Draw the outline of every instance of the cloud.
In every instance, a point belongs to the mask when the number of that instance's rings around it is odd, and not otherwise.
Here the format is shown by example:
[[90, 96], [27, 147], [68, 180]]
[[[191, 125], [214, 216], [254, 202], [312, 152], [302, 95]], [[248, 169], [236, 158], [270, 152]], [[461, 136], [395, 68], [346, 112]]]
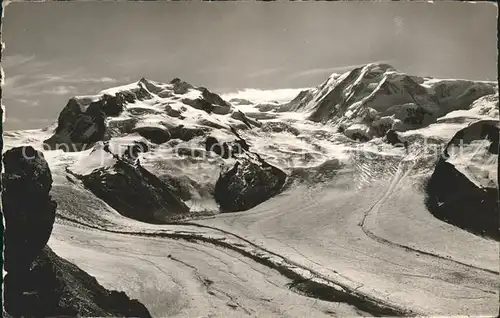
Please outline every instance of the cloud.
[[33, 95], [53, 94], [56, 95], [66, 95], [72, 93], [73, 93], [77, 90], [76, 89], [74, 86], [70, 86], [60, 85], [61, 86], [52, 87], [54, 88], [48, 90], [44, 90]]
[[40, 74], [42, 75], [30, 76], [24, 75], [6, 76], [3, 88], [3, 93], [6, 98], [14, 98], [36, 96], [46, 94], [63, 95], [77, 92], [76, 86], [79, 84], [84, 84], [115, 83], [119, 80], [108, 77], [99, 77], [79, 76], [75, 74], [66, 75]]
[[91, 80], [97, 80], [98, 82], [107, 83], [113, 83], [117, 81], [118, 80], [108, 77], [101, 77], [103, 78], [93, 79]]
[[266, 76], [272, 74], [279, 72], [282, 69], [280, 68], [273, 68], [269, 69], [265, 69], [257, 71], [247, 74], [247, 77], [251, 78], [260, 77]]
[[72, 83], [113, 83], [119, 80], [108, 77], [90, 77], [80, 76], [76, 74], [56, 75], [47, 74], [36, 76], [41, 81], [57, 82]]
[[33, 106], [37, 106], [41, 103], [40, 102], [39, 100], [32, 100], [24, 99], [20, 98], [22, 99], [13, 99], [17, 102], [24, 104], [29, 104]]
[[239, 98], [249, 100], [256, 103], [264, 103], [269, 102], [276, 101], [280, 103], [284, 103], [289, 101], [296, 97], [302, 90], [309, 89], [307, 88], [278, 89], [270, 90], [263, 90], [259, 89], [247, 88], [248, 89], [241, 90], [237, 92], [229, 93], [221, 95], [222, 98], [228, 101], [233, 98]]
[[9, 55], [11, 56], [6, 56], [2, 58], [1, 64], [3, 68], [9, 68], [16, 67], [34, 60], [36, 56], [32, 55], [30, 56], [20, 55]]

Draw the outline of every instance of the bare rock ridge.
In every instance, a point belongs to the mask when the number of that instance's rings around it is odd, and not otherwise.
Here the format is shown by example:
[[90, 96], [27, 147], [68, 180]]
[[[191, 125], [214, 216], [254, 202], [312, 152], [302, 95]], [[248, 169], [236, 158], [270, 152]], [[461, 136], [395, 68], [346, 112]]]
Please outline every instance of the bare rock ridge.
[[268, 163], [257, 154], [250, 151], [249, 146], [246, 141], [242, 138], [234, 131], [237, 139], [232, 146], [227, 143], [220, 145], [215, 138], [207, 139], [207, 148], [215, 152], [224, 158], [227, 155], [241, 154], [232, 168], [222, 173], [219, 177], [215, 185], [214, 197], [216, 201], [219, 205], [222, 212], [237, 212], [247, 210], [265, 201], [279, 193], [284, 186], [287, 176], [282, 170]]
[[105, 122], [107, 116], [118, 116], [123, 110], [123, 106], [126, 101], [134, 100], [136, 98], [147, 98], [148, 95], [143, 91], [138, 90], [137, 92], [130, 92], [130, 94], [117, 93], [114, 97], [106, 94], [96, 101], [74, 98], [70, 99], [65, 107], [61, 112], [58, 119], [58, 125], [53, 136], [45, 141], [45, 145], [47, 149], [61, 149], [71, 151], [79, 151], [87, 149], [97, 142], [105, 138], [106, 126]]
[[430, 212], [437, 218], [476, 234], [500, 240], [499, 228], [498, 175], [499, 134], [498, 121], [482, 120], [472, 124], [456, 133], [445, 149], [443, 155], [436, 164], [434, 171], [426, 186], [427, 197], [426, 204]]
[[56, 204], [49, 195], [52, 183], [51, 173], [43, 154], [30, 146], [9, 149], [3, 156], [5, 171], [2, 177], [4, 183], [2, 192], [3, 210], [6, 225], [5, 238], [5, 269], [7, 273], [4, 280], [4, 310], [9, 316], [20, 317], [93, 316], [119, 316], [150, 317], [148, 310], [136, 300], [131, 300], [122, 292], [106, 290], [91, 276], [69, 262], [57, 256], [46, 244], [50, 236], [55, 218]]
[[279, 193], [286, 181], [286, 174], [278, 168], [267, 163], [258, 156], [253, 157], [249, 156], [237, 161], [234, 166], [219, 177], [215, 186], [215, 198], [221, 209], [221, 212], [237, 212], [247, 210], [265, 201]]
[[308, 91], [302, 91], [294, 100], [280, 109], [284, 111], [296, 111], [309, 113], [309, 120], [337, 126], [346, 136], [364, 141], [384, 136], [388, 130], [403, 131], [424, 127], [436, 121], [436, 119], [454, 110], [468, 109], [474, 101], [483, 96], [494, 94], [496, 90], [495, 84], [483, 82], [476, 82], [464, 80], [444, 80], [436, 81], [430, 78], [424, 78], [416, 76], [410, 76], [399, 72], [390, 65], [373, 63], [365, 66], [356, 68], [342, 75], [334, 74], [321, 85]]
[[99, 144], [88, 157], [68, 168], [67, 172], [73, 175], [82, 181], [85, 187], [124, 216], [137, 220], [150, 223], [168, 223], [184, 216], [190, 211], [181, 199], [171, 192], [172, 188], [142, 166], [137, 158], [138, 150], [133, 145], [121, 156], [111, 152], [106, 144]]

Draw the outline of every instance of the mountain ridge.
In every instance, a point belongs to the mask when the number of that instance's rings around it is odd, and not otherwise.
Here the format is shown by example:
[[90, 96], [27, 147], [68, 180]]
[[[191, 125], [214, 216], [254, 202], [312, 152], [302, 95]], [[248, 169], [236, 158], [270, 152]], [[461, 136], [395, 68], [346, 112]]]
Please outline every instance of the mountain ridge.
[[[483, 314], [494, 310], [497, 239], [494, 228], [484, 225], [495, 221], [493, 189], [498, 188], [498, 179], [493, 175], [495, 136], [498, 126], [498, 88], [490, 82], [424, 78], [403, 74], [388, 65], [370, 64], [343, 74], [333, 74], [316, 88], [304, 90], [288, 101], [276, 102], [271, 96], [254, 101], [233, 94], [229, 100], [176, 78], [165, 84], [141, 78], [132, 84], [103, 90], [97, 95], [75, 97], [61, 119], [61, 128], [5, 132], [6, 148], [28, 143], [41, 150], [46, 140], [63, 145], [43, 152], [53, 174], [52, 196], [58, 204], [55, 229], [58, 234], [49, 246], [61, 256], [68, 257], [101, 281], [142, 301], [154, 315], [192, 316], [230, 309], [246, 315], [284, 311], [292, 292], [311, 291], [305, 296], [327, 299], [336, 308], [343, 308], [343, 290], [333, 299], [325, 296], [309, 270], [341, 285], [369, 296], [376, 304], [394, 304], [406, 311], [432, 315]], [[226, 282], [240, 279], [228, 265], [241, 259], [228, 256], [230, 251], [195, 242], [201, 237], [241, 248], [228, 234], [234, 234], [253, 242], [250, 248], [255, 255], [261, 255], [260, 245], [276, 254], [271, 258], [280, 263], [279, 254], [291, 261], [304, 280], [291, 281], [285, 294], [268, 302], [255, 297], [264, 290], [251, 279], [245, 279], [235, 288]], [[468, 136], [463, 153], [448, 151], [455, 148], [461, 133]], [[453, 199], [456, 193], [470, 194], [474, 201], [470, 206]], [[118, 273], [104, 271], [93, 263], [117, 267]], [[482, 127], [486, 127], [489, 142], [483, 144]], [[221, 261], [205, 260], [215, 254]], [[144, 198], [154, 198], [152, 203], [144, 204]], [[485, 213], [478, 219], [477, 206]], [[182, 207], [179, 214], [170, 205]], [[452, 215], [458, 205], [461, 213]], [[463, 160], [474, 153], [474, 160]], [[208, 292], [199, 294], [199, 286]], [[248, 287], [252, 292], [240, 294]]]

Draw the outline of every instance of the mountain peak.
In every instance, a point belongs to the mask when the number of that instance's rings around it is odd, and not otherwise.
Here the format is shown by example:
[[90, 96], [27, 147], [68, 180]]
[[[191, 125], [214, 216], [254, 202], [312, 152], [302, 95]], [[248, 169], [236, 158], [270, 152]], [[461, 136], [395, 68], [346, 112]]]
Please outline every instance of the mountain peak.
[[131, 133], [137, 133], [153, 142], [163, 143], [173, 138], [190, 139], [216, 127], [222, 127], [229, 130], [230, 125], [246, 125], [244, 116], [222, 117], [233, 112], [232, 106], [217, 94], [210, 91], [204, 87], [196, 87], [178, 78], [174, 79], [168, 84], [153, 81], [142, 77], [138, 82], [104, 90], [100, 94], [89, 96], [82, 96], [71, 98], [60, 114], [57, 127], [54, 135], [45, 141], [45, 149], [62, 149], [66, 151], [81, 151], [93, 146], [96, 142]]
[[342, 128], [346, 135], [353, 131], [357, 134], [362, 133], [362, 140], [368, 140], [375, 137], [382, 137], [390, 129], [402, 131], [424, 127], [435, 122], [437, 118], [455, 110], [470, 108], [472, 102], [483, 96], [492, 94], [496, 91], [495, 86], [490, 83], [461, 80], [439, 80], [408, 75], [398, 71], [392, 66], [386, 63], [370, 63], [347, 72], [341, 75], [333, 74], [318, 87], [302, 92], [283, 109], [287, 111], [297, 111], [306, 113], [310, 120], [325, 123]]

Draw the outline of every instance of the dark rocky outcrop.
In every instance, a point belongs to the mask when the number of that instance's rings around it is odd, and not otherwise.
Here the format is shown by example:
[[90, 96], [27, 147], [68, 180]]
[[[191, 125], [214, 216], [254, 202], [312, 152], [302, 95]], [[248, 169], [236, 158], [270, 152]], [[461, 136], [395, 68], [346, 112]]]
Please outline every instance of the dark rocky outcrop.
[[218, 95], [214, 93], [209, 91], [207, 88], [203, 87], [199, 87], [198, 90], [201, 91], [203, 99], [210, 103], [212, 105], [211, 112], [212, 112], [216, 114], [223, 115], [228, 114], [231, 110], [231, 105], [223, 99]]
[[[477, 180], [473, 182], [470, 178], [480, 177], [481, 169], [479, 162], [474, 162], [469, 159], [462, 163], [469, 165], [469, 177], [465, 176], [454, 164], [450, 163], [450, 158], [461, 154], [466, 156], [472, 152], [486, 160], [494, 160], [498, 158], [499, 136], [499, 130], [496, 121], [479, 121], [459, 131], [448, 144], [443, 155], [439, 160], [432, 175], [426, 184], [426, 206], [433, 215], [439, 219], [479, 235], [485, 236], [499, 240], [498, 182], [479, 184]], [[483, 149], [477, 148], [467, 149], [471, 141], [488, 140], [491, 146]], [[462, 149], [453, 149], [453, 147], [459, 147]]]
[[151, 149], [150, 145], [143, 141], [134, 141], [133, 144], [127, 146], [121, 158], [135, 165], [139, 164], [138, 163], [139, 154], [147, 152]]
[[5, 280], [5, 308], [9, 315], [16, 317], [78, 317], [151, 317], [145, 306], [138, 301], [130, 298], [123, 292], [110, 291], [101, 286], [96, 279], [73, 264], [57, 256], [49, 247], [45, 246], [31, 266], [31, 270], [19, 277], [8, 274]]
[[408, 146], [408, 142], [406, 141], [401, 140], [396, 131], [395, 131], [391, 129], [389, 130], [388, 130], [385, 137], [387, 142], [392, 145], [395, 146], [399, 147], [403, 147], [407, 148]]
[[158, 86], [153, 82], [143, 77], [139, 80], [139, 83], [143, 85], [143, 86], [147, 92], [150, 92], [154, 94], [159, 94], [162, 90], [162, 88]]
[[168, 188], [172, 194], [180, 198], [181, 200], [186, 201], [191, 199], [191, 187], [192, 187], [191, 183], [196, 183], [185, 176], [178, 177], [174, 177], [169, 174], [164, 174], [158, 177]]
[[194, 88], [192, 85], [178, 78], [174, 78], [170, 83], [173, 87], [173, 90], [175, 94], [182, 94], [180, 95], [187, 93], [188, 90]]
[[[82, 105], [82, 101], [76, 98], [71, 98], [61, 112], [58, 119], [58, 125], [53, 136], [44, 141], [44, 148], [50, 150], [59, 149], [70, 152], [88, 149], [94, 145], [98, 141], [103, 140], [106, 128], [105, 121], [106, 115], [100, 103], [94, 101], [87, 106]], [[85, 111], [81, 110], [86, 107]]]
[[183, 141], [188, 141], [196, 137], [198, 137], [203, 136], [207, 134], [209, 130], [209, 128], [205, 127], [187, 127], [183, 125], [179, 125], [174, 127], [170, 129], [171, 138], [174, 139], [179, 139]]
[[56, 204], [49, 195], [52, 183], [52, 177], [49, 167], [42, 153], [29, 146], [10, 149], [3, 155], [3, 163], [5, 167], [5, 172], [2, 176], [3, 181], [2, 202], [6, 226], [4, 235], [5, 245], [5, 270], [10, 271], [17, 270], [25, 272], [47, 242], [50, 236], [55, 218]]
[[104, 94], [102, 98], [96, 102], [96, 103], [100, 105], [101, 108], [105, 115], [111, 117], [115, 117], [120, 115], [124, 108], [124, 106], [125, 96], [121, 93], [119, 93], [114, 96], [108, 95], [109, 94]]
[[179, 139], [183, 141], [188, 141], [196, 137], [203, 136], [210, 130], [206, 127], [187, 127], [183, 125], [178, 125], [170, 128], [164, 127], [138, 127], [133, 129], [132, 132], [137, 132], [141, 136], [145, 138], [151, 142], [157, 144], [162, 144], [172, 139]]
[[139, 135], [156, 144], [160, 144], [164, 143], [168, 141], [172, 138], [172, 136], [169, 130], [165, 128], [155, 127], [137, 127], [132, 130], [132, 132], [137, 132]]
[[203, 98], [212, 104], [217, 105], [224, 106], [228, 108], [232, 106], [218, 95], [212, 92], [207, 89], [208, 88], [203, 87], [199, 87], [198, 90], [201, 91], [202, 95]]
[[53, 136], [44, 141], [44, 148], [48, 150], [60, 149], [64, 151], [71, 152], [80, 151], [92, 148], [96, 142], [106, 140], [109, 134], [106, 124], [106, 117], [118, 117], [123, 111], [125, 103], [132, 103], [138, 100], [152, 99], [152, 95], [139, 83], [138, 87], [134, 89], [122, 91], [117, 93], [113, 96], [106, 94], [102, 95], [98, 100], [92, 100], [92, 98], [80, 97], [72, 97], [59, 115], [57, 127]]
[[79, 175], [69, 169], [67, 171], [82, 181], [85, 187], [91, 191], [96, 196], [104, 201], [121, 214], [127, 217], [144, 222], [157, 224], [166, 223], [177, 219], [189, 212], [189, 208], [175, 195], [171, 192], [169, 187], [157, 177], [141, 166], [137, 160], [134, 165], [123, 159], [116, 156], [116, 163], [111, 167], [101, 167], [90, 172], [84, 175]]
[[4, 268], [7, 272], [4, 278], [4, 311], [11, 317], [109, 316], [114, 317], [119, 316], [150, 317], [148, 310], [136, 300], [131, 300], [122, 292], [106, 290], [92, 277], [71, 263], [60, 258], [45, 245], [50, 236], [55, 218], [56, 203], [52, 200], [49, 194], [52, 184], [52, 177], [48, 165], [41, 152], [37, 151], [30, 146], [11, 149], [4, 154], [3, 161], [6, 172], [2, 175], [3, 183], [2, 199], [3, 205], [3, 215], [5, 219], [5, 259]]
[[255, 160], [249, 156], [238, 160], [232, 168], [220, 176], [215, 185], [215, 200], [219, 205], [222, 212], [235, 212], [247, 210], [265, 201], [279, 193], [283, 186], [286, 180], [286, 174], [278, 168], [269, 164], [263, 160], [257, 155]]
[[208, 136], [205, 141], [205, 147], [206, 151], [211, 151], [225, 159], [231, 158], [238, 154], [241, 154], [249, 150], [248, 144], [242, 139], [238, 139], [231, 142], [219, 142], [216, 138], [212, 136]]
[[138, 122], [138, 118], [136, 117], [131, 117], [133, 118], [129, 118], [118, 120], [109, 121], [106, 133], [111, 136], [119, 136], [124, 134], [128, 134], [133, 132]]
[[171, 117], [180, 118], [181, 118], [181, 111], [174, 109], [169, 105], [165, 105], [164, 109], [166, 114]]
[[150, 99], [153, 97], [149, 91], [143, 85], [140, 81], [138, 87], [130, 90], [129, 90], [122, 91], [116, 94], [120, 95], [123, 100], [128, 103], [133, 103], [138, 100], [141, 101], [145, 100]]
[[256, 120], [248, 118], [243, 112], [239, 111], [236, 112], [234, 112], [231, 114], [231, 118], [242, 121], [249, 129], [252, 129], [254, 125], [254, 127], [261, 127], [262, 125], [262, 123]]
[[212, 112], [213, 106], [211, 103], [204, 99], [199, 98], [195, 99], [184, 98], [182, 101], [183, 103], [192, 107], [196, 109], [206, 111], [204, 112], [210, 113]]
[[202, 93], [202, 98], [191, 99], [187, 98], [182, 99], [183, 103], [192, 107], [196, 109], [202, 110], [208, 113], [212, 113], [220, 115], [224, 115], [228, 114], [231, 110], [231, 106], [218, 95], [209, 91], [205, 88], [198, 88]]
[[223, 99], [218, 95], [210, 91], [204, 87], [195, 87], [177, 78], [170, 82], [171, 86], [172, 84], [174, 93], [182, 95], [186, 93], [191, 89], [194, 89], [201, 92], [201, 97], [194, 99], [186, 98], [182, 99], [182, 102], [194, 108], [205, 111], [208, 113], [213, 113], [217, 114], [222, 115], [228, 114], [231, 110], [231, 105]]

